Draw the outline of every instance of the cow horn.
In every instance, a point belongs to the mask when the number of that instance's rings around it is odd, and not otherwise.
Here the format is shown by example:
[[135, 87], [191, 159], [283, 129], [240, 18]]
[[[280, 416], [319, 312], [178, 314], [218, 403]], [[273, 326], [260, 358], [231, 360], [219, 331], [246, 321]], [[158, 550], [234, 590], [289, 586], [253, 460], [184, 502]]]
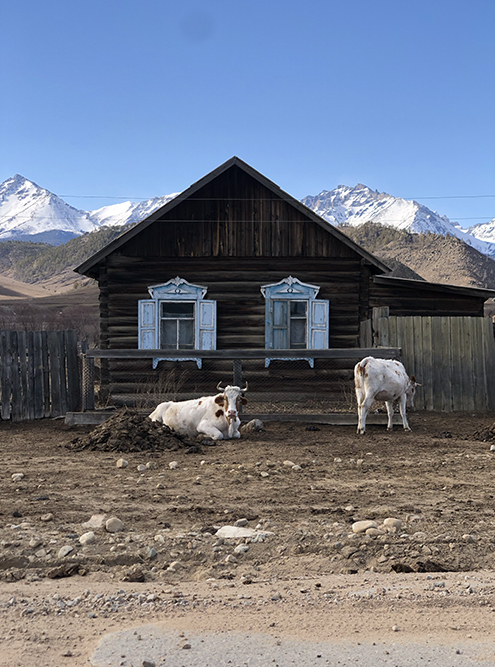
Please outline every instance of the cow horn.
[[246, 384], [245, 388], [241, 389], [242, 392], [244, 392], [248, 390], [248, 383], [246, 380]]
[[221, 380], [217, 385], [216, 389], [220, 391], [224, 391], [224, 388], [221, 387]]

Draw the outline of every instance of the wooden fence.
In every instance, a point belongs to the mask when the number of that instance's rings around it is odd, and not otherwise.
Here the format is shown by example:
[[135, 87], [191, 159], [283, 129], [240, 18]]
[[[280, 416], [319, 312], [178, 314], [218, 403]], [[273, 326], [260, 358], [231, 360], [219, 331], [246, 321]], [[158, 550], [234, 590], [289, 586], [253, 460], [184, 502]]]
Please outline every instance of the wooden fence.
[[418, 387], [415, 400], [416, 408], [443, 412], [460, 411], [482, 411], [495, 409], [495, 342], [492, 318], [470, 317], [388, 317], [388, 308], [376, 308], [373, 314], [373, 320], [362, 328], [362, 345], [370, 346], [371, 337], [374, 345], [400, 347], [402, 351], [402, 359], [407, 371], [415, 376], [422, 386]]
[[76, 332], [72, 330], [68, 331], [49, 331], [33, 332], [0, 330], [0, 397], [1, 419], [19, 421], [64, 415], [68, 412], [79, 409], [81, 401], [80, 376]]

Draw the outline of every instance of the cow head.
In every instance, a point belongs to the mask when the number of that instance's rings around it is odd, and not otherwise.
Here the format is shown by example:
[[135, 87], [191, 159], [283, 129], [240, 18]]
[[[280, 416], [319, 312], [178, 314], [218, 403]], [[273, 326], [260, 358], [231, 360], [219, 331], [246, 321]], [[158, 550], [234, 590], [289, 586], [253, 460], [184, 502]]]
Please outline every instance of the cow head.
[[248, 389], [247, 382], [245, 388], [242, 389], [237, 386], [228, 386], [224, 388], [221, 387], [221, 381], [217, 386], [218, 390], [224, 392], [215, 397], [215, 402], [219, 405], [223, 406], [227, 420], [230, 422], [235, 421], [238, 417], [239, 406], [247, 404], [247, 399], [240, 395]]
[[408, 385], [406, 391], [406, 406], [411, 409], [414, 409], [414, 400], [416, 388], [418, 386], [422, 386], [416, 380], [415, 375], [410, 376]]

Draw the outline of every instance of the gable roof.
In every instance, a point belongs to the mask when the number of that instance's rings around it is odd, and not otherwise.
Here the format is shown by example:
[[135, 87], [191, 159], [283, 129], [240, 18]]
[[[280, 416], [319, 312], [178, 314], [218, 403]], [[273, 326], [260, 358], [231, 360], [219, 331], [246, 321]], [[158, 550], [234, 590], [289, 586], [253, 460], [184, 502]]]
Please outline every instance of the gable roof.
[[382, 272], [388, 273], [392, 270], [377, 258], [354, 242], [337, 228], [319, 216], [312, 210], [284, 191], [277, 185], [239, 158], [234, 156], [199, 180], [173, 199], [158, 209], [149, 216], [115, 239], [74, 269], [78, 273], [95, 277], [94, 267], [107, 256], [141, 232], [165, 214], [171, 211], [178, 205], [221, 174], [235, 166], [241, 169], [274, 193], [278, 197], [286, 201], [308, 218], [320, 226], [358, 254], [364, 259]]

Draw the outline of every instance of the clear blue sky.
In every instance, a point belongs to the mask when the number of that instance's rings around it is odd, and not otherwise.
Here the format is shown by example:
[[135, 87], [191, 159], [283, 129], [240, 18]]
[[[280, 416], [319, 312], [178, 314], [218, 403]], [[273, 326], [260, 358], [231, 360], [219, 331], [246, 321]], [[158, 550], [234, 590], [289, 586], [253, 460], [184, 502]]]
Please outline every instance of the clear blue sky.
[[[3, 2], [0, 11], [0, 53], [2, 69], [0, 88], [0, 182], [18, 173], [61, 196], [76, 208], [91, 209], [118, 202], [118, 196], [135, 200], [181, 191], [235, 154], [297, 198], [357, 182], [393, 195], [416, 199], [465, 226], [495, 218], [495, 195], [495, 179], [495, 0], [248, 0], [138, 0], [62, 0]], [[419, 199], [458, 196], [467, 198]]]

